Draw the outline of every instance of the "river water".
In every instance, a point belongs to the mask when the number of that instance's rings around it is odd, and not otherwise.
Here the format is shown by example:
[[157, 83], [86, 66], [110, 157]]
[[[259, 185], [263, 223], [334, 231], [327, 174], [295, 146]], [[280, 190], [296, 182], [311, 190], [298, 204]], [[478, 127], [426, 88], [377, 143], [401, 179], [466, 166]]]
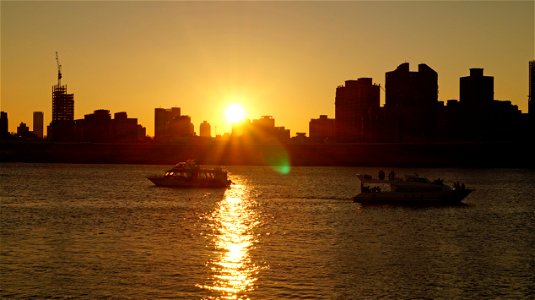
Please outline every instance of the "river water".
[[288, 298], [341, 299], [377, 298], [535, 298], [535, 171], [519, 169], [396, 169], [396, 174], [417, 173], [433, 178], [445, 178], [447, 183], [460, 180], [475, 190], [461, 206], [412, 208], [384, 206], [367, 207], [352, 202], [351, 197], [359, 192], [357, 173], [376, 174], [376, 168], [294, 167], [287, 175], [269, 167], [231, 166], [226, 168], [234, 183], [229, 190], [194, 189], [188, 190], [154, 187], [144, 176], [164, 171], [168, 166], [30, 164], [0, 164], [0, 298], [100, 298], [104, 297], [133, 299], [172, 298], [197, 299], [282, 299]]

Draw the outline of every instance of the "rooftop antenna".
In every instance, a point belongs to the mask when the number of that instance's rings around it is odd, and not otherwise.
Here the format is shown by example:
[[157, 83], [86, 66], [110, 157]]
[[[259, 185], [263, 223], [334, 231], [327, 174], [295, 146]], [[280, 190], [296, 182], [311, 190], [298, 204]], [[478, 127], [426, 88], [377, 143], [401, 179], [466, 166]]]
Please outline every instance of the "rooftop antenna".
[[58, 73], [58, 88], [61, 84], [61, 80], [62, 76], [61, 69], [61, 65], [59, 61], [59, 55], [57, 51], [56, 52], [56, 58]]

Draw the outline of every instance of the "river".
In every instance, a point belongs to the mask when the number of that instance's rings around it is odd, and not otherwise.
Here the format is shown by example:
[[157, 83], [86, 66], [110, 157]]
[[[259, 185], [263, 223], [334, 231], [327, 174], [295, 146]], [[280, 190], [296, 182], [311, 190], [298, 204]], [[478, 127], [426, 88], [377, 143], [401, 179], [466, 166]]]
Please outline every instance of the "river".
[[234, 183], [228, 190], [198, 189], [187, 190], [155, 187], [144, 176], [164, 171], [169, 166], [147, 165], [85, 165], [0, 163], [0, 298], [100, 298], [104, 297], [132, 299], [170, 298], [197, 299], [262, 299], [311, 298], [315, 299], [404, 298], [534, 298], [535, 292], [535, 170], [516, 169], [395, 169], [397, 174], [420, 174], [433, 178], [444, 178], [446, 183], [461, 181], [475, 190], [461, 206], [423, 207], [361, 206], [350, 199], [359, 192], [357, 173], [377, 174], [375, 168], [297, 167], [282, 171], [278, 168], [255, 166], [228, 166], [229, 176]]

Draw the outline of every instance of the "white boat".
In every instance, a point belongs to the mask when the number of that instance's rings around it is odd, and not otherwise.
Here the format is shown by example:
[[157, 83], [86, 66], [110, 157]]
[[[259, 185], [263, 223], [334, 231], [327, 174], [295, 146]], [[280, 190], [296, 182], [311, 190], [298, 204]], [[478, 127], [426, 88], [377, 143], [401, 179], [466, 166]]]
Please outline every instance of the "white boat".
[[416, 175], [409, 175], [402, 178], [396, 178], [392, 172], [388, 179], [384, 179], [384, 173], [378, 178], [374, 178], [369, 175], [357, 175], [360, 181], [360, 186], [361, 192], [353, 198], [355, 202], [366, 204], [416, 205], [439, 205], [458, 204], [474, 190], [467, 188], [461, 183], [455, 183], [453, 187], [443, 183], [443, 180], [439, 179], [432, 181], [424, 177]]
[[213, 168], [205, 168], [198, 165], [192, 160], [178, 163], [172, 168], [168, 170], [162, 175], [157, 175], [147, 176], [147, 178], [157, 186], [188, 188], [226, 188], [230, 186], [231, 182], [227, 176], [227, 172], [219, 167]]

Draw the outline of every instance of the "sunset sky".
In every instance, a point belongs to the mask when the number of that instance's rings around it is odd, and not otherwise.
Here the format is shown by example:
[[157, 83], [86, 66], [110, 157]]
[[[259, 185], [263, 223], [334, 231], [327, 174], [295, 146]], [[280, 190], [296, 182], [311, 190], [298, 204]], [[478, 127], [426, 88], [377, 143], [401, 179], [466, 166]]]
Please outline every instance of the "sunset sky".
[[[435, 1], [267, 2], [196, 2], [81, 1], [39, 2], [1, 1], [1, 110], [8, 112], [10, 131], [15, 131], [20, 122], [25, 122], [32, 130], [32, 111], [44, 111], [46, 127], [51, 120], [51, 86], [57, 83], [55, 52], [59, 52], [63, 75], [62, 83], [67, 84], [69, 93], [75, 93], [75, 118], [79, 119], [97, 109], [108, 109], [112, 113], [125, 111], [145, 126], [150, 137], [154, 134], [154, 107], [181, 107], [183, 113], [191, 116], [198, 135], [200, 122], [206, 119], [212, 126], [212, 135], [230, 130], [225, 118], [225, 109], [231, 103], [240, 103], [246, 111], [246, 118], [258, 118], [263, 115], [273, 115], [277, 125], [291, 129], [292, 136], [297, 132], [308, 132], [308, 121], [324, 113], [334, 118], [335, 88], [346, 80], [367, 77], [384, 86], [385, 72], [393, 70], [402, 62], [409, 62], [413, 71], [419, 63], [425, 63], [439, 73], [439, 100], [459, 99], [459, 77], [468, 75], [471, 67], [485, 68], [485, 74], [495, 78], [495, 99], [510, 100], [527, 113], [528, 77], [528, 61], [534, 59], [534, 22], [535, 6], [533, 1], [449, 1], [439, 2]], [[384, 104], [384, 90], [380, 101]]]

